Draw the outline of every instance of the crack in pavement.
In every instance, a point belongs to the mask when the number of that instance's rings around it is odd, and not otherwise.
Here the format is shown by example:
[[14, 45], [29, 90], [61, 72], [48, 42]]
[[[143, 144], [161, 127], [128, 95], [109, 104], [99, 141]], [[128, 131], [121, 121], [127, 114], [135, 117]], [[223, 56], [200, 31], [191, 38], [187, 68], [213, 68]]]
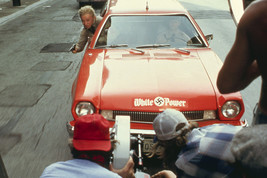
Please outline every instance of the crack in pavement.
[[47, 123], [49, 123], [49, 121], [53, 118], [54, 118], [54, 117], [56, 114], [58, 110], [56, 110], [52, 116], [52, 117], [51, 117], [47, 120], [43, 126], [39, 137], [35, 145], [34, 150], [36, 150], [37, 146], [38, 146], [42, 136], [44, 132], [45, 126], [46, 128]]

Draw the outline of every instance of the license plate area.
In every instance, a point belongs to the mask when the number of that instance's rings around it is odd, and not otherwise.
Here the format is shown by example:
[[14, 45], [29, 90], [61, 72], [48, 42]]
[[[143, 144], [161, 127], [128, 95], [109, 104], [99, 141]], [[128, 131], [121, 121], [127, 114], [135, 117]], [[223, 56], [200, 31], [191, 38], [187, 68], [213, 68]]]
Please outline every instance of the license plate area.
[[153, 139], [151, 138], [145, 138], [143, 141], [143, 146], [142, 151], [146, 153], [150, 152], [151, 151], [154, 144]]

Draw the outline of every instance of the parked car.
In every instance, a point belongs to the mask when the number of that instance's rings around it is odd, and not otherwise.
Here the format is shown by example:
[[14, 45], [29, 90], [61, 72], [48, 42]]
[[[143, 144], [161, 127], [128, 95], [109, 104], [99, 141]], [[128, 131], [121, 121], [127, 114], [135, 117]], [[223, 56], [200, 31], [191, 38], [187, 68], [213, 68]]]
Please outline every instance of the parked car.
[[188, 120], [196, 121], [202, 126], [217, 123], [225, 123], [235, 125], [243, 125], [247, 122], [240, 120], [244, 112], [244, 103], [239, 92], [225, 95], [221, 94], [216, 87], [217, 74], [222, 65], [222, 61], [210, 47], [208, 41], [212, 38], [212, 34], [205, 36], [196, 22], [186, 9], [176, 0], [165, 0], [163, 4], [161, 0], [109, 0], [103, 13], [103, 19], [98, 27], [92, 40], [85, 51], [78, 75], [73, 84], [72, 93], [72, 106], [71, 111], [74, 119], [67, 124], [70, 132], [76, 120], [79, 116], [87, 114], [100, 113], [110, 122], [110, 127], [113, 127], [117, 115], [130, 115], [130, 131], [132, 135], [142, 134], [144, 138], [143, 151], [148, 152], [151, 147], [154, 133], [152, 123], [157, 114], [169, 107], [183, 112]]

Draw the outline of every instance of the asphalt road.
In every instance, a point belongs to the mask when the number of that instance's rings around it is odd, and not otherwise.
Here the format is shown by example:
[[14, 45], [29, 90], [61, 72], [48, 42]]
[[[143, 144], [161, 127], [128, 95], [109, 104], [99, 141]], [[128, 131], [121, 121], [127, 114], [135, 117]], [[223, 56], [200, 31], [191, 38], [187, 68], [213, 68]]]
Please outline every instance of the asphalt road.
[[[67, 160], [71, 158], [67, 144], [68, 136], [65, 125], [67, 121], [72, 120], [71, 111], [71, 85], [79, 69], [83, 53], [75, 54], [68, 52], [68, 48], [77, 40], [81, 29], [81, 24], [77, 15], [78, 3], [73, 0], [55, 1], [57, 0], [48, 0], [48, 1], [20, 16], [0, 26], [0, 131], [0, 149], [8, 174], [10, 178], [26, 178], [39, 177], [46, 166], [54, 162]], [[227, 0], [185, 0], [181, 2], [191, 13], [196, 19], [205, 34], [213, 33], [215, 39], [211, 42], [211, 46], [223, 61], [234, 40], [236, 27], [229, 13]], [[244, 118], [251, 120], [253, 108], [259, 97], [260, 78], [242, 92], [246, 108]]]
[[0, 121], [1, 145], [0, 143], [2, 157], [10, 178], [22, 178], [39, 177], [46, 166], [54, 162], [71, 158], [67, 144], [68, 135], [66, 131], [66, 122], [73, 119], [70, 112], [71, 104], [71, 100], [70, 96], [72, 83], [78, 71], [82, 57], [82, 53], [74, 55], [67, 50], [78, 38], [81, 27], [77, 14], [78, 6], [77, 2], [72, 0], [56, 1], [50, 0], [33, 10], [28, 12], [1, 26], [0, 31], [0, 96], [0, 109], [1, 117]]

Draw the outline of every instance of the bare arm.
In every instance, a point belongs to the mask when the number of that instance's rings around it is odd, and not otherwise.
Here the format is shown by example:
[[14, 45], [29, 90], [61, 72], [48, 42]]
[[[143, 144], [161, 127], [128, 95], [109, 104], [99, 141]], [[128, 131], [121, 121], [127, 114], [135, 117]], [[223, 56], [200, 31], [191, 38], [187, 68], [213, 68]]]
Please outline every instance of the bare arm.
[[151, 176], [151, 178], [177, 178], [177, 177], [172, 171], [168, 170], [165, 170], [161, 171]]
[[240, 21], [237, 28], [236, 37], [235, 41], [231, 49], [226, 58], [217, 78], [217, 87], [221, 93], [229, 93], [239, 91], [243, 89], [247, 86], [256, 78], [260, 75], [260, 74], [256, 60], [253, 58], [250, 44], [249, 35], [248, 31], [252, 21], [253, 21], [253, 14], [256, 8], [252, 8], [246, 11]]
[[74, 52], [76, 53], [77, 52], [81, 52], [84, 48], [87, 42], [88, 42], [89, 32], [85, 29], [83, 29], [80, 34], [80, 36], [79, 40], [76, 45]]

